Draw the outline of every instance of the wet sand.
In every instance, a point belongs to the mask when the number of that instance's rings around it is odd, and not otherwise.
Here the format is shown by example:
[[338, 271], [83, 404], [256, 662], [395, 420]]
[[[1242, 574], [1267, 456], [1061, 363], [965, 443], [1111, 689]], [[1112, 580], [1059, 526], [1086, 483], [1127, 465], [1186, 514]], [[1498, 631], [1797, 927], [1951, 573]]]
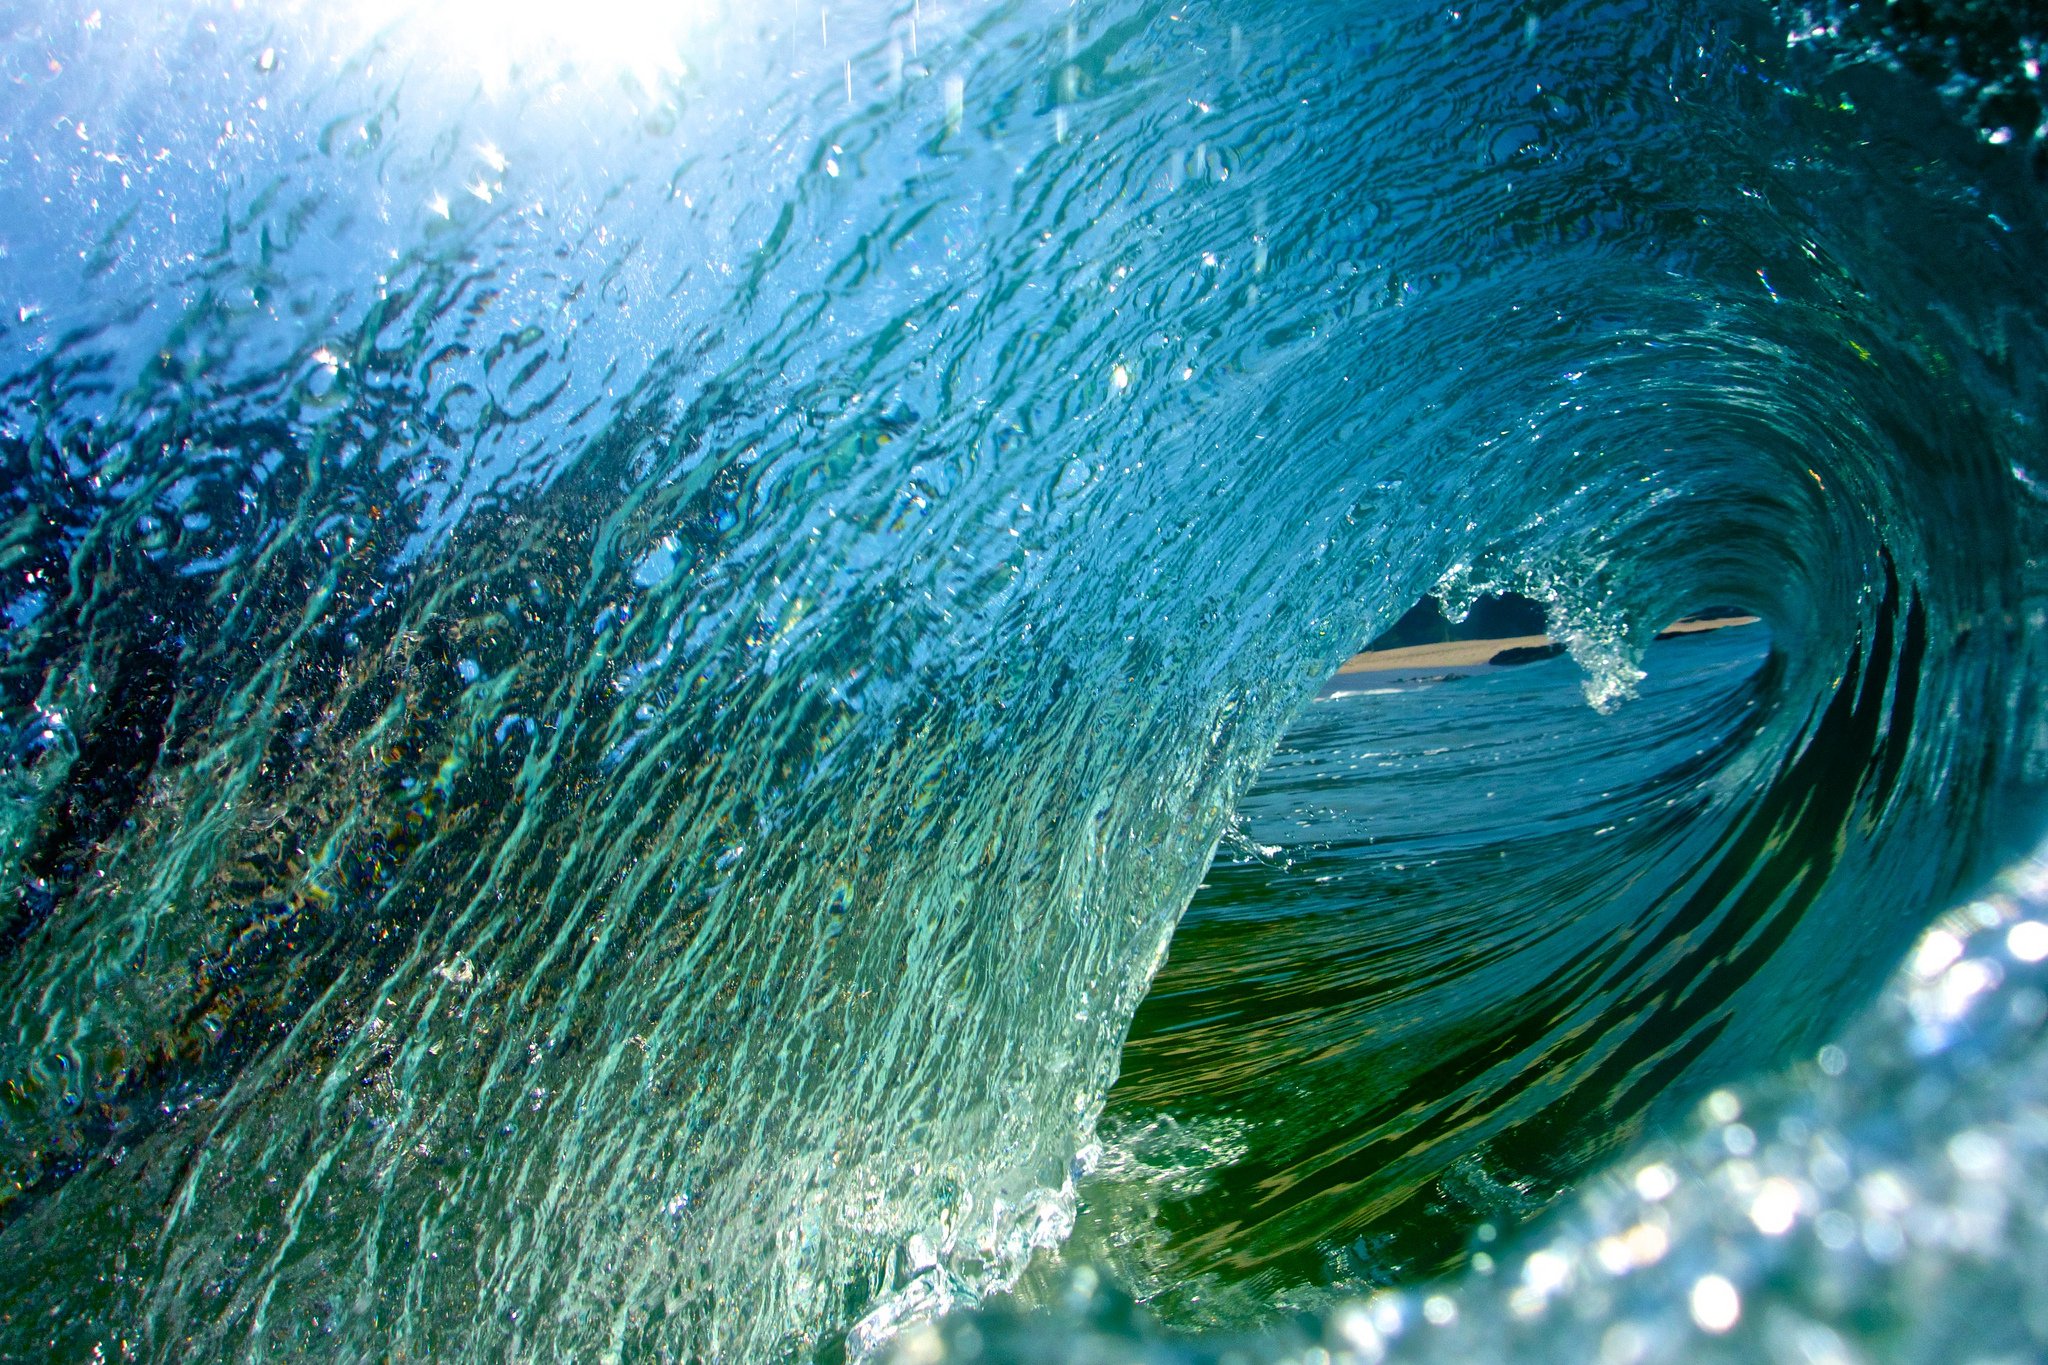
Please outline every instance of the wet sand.
[[[1546, 635], [1530, 635], [1487, 640], [1459, 641], [1366, 652], [1355, 655], [1338, 669], [1337, 677], [1367, 673], [1479, 667], [1491, 664], [1500, 656], [1511, 651], [1542, 651], [1558, 647], [1558, 642]], [[1704, 619], [1683, 618], [1659, 633], [1657, 639], [1754, 624], [1760, 619], [1751, 616]], [[1526, 656], [1502, 662], [1527, 662]]]

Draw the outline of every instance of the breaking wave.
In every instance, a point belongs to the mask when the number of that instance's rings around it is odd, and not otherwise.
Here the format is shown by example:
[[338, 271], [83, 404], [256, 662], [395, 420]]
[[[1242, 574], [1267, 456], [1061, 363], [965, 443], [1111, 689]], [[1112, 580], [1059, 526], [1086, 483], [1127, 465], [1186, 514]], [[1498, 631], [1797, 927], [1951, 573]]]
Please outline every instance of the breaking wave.
[[[1462, 1263], [1472, 1220], [1528, 1213], [1628, 1140], [1659, 1104], [1808, 1054], [1865, 1003], [1931, 916], [2011, 862], [2037, 833], [2042, 716], [2042, 305], [2039, 191], [1989, 77], [1938, 89], [1928, 49], [1844, 23], [1739, 4], [605, 4], [567, 24], [545, 9], [125, 5], [17, 11], [0, 46], [0, 1355], [152, 1358], [760, 1359], [883, 1348], [905, 1324], [1010, 1285], [1147, 1156], [1117, 1107], [1102, 1135], [1128, 1028], [1204, 876], [1273, 936], [1343, 922], [1343, 971], [1291, 1008], [1318, 1049], [1210, 1054], [1173, 1094], [1206, 1115], [1202, 1167], [1284, 1173], [1125, 1266], [1169, 1318], [1216, 1276], [1243, 1303], [1212, 1326]], [[1450, 763], [1360, 770], [1341, 785], [1439, 863], [1413, 880], [1315, 893], [1216, 844], [1319, 687], [1423, 593], [1522, 592], [1545, 604], [1595, 740], [1452, 707]], [[1415, 1102], [1353, 1086], [1405, 1000], [1452, 1003]], [[1769, 633], [1661, 691], [1656, 631], [1706, 606], [1738, 607]], [[1280, 1144], [1257, 1147], [1211, 1111], [1291, 1085]], [[1453, 815], [1445, 773], [1500, 765], [1499, 825]], [[1255, 955], [1210, 985], [1227, 1010], [1262, 996]]]

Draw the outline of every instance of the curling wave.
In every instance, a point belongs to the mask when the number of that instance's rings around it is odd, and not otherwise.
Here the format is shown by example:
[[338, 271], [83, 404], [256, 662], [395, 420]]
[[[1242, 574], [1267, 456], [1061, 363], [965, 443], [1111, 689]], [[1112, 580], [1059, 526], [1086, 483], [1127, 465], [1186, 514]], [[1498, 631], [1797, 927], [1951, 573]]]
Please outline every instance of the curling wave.
[[[1314, 1280], [1370, 1213], [1353, 1196], [1419, 1134], [1550, 1133], [1565, 1180], [1672, 1086], [1778, 1062], [1837, 1029], [1926, 920], [2031, 839], [2044, 775], [2039, 617], [2042, 214], [2014, 149], [1958, 120], [1922, 79], [1745, 5], [1442, 7], [854, 2], [800, 17], [695, 7], [641, 45], [543, 45], [469, 62], [447, 24], [291, 10], [42, 12], [0, 41], [14, 87], [0, 186], [0, 564], [6, 567], [0, 989], [0, 1354], [149, 1357], [762, 1358], [881, 1346], [904, 1323], [1005, 1286], [1064, 1237], [1126, 1031], [1240, 797], [1327, 676], [1425, 591], [1519, 590], [1544, 601], [1600, 712], [1657, 703], [1651, 635], [1685, 609], [1731, 603], [1769, 621], [1770, 660], [1734, 686], [1704, 754], [1613, 759], [1631, 833], [1523, 886], [1522, 916], [1483, 926], [1529, 975], [1555, 921], [1557, 973], [1445, 1056], [1458, 1121], [1362, 1096], [1289, 1140], [1323, 1152], [1268, 1244], [1211, 1227], [1246, 1262], [1298, 1257], [1253, 1297]], [[1504, 1109], [1494, 1057], [1525, 1029], [1557, 1091]], [[1531, 807], [1560, 781], [1559, 759], [1513, 772], [1506, 800]], [[1316, 1027], [1373, 1027], [1344, 997]]]

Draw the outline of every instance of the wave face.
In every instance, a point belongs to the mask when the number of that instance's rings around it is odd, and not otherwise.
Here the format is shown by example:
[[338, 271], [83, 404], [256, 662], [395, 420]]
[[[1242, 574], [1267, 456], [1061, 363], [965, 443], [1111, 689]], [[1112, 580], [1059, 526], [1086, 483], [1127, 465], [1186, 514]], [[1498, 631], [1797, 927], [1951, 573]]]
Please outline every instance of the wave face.
[[[1479, 674], [1364, 673], [1339, 678], [1294, 726], [1248, 793], [1131, 1030], [1101, 1127], [1103, 1156], [1081, 1188], [1082, 1214], [1065, 1256], [1101, 1263], [1159, 1314], [1184, 1325], [1258, 1327], [1277, 1301], [1298, 1309], [1446, 1273], [1483, 1246], [1543, 1208], [1584, 1169], [1696, 1094], [1699, 1077], [1750, 1074], [1811, 1050], [1854, 1000], [1874, 989], [1922, 919], [1908, 906], [1882, 916], [1834, 902], [1845, 887], [1805, 875], [1812, 851], [1838, 840], [1867, 756], [1851, 743], [1813, 741], [1807, 780], [1758, 781], [1752, 747], [1770, 727], [1776, 677], [1768, 633], [1750, 626], [1654, 644], [1638, 697], [1608, 717], [1588, 709], [1569, 660]], [[1861, 917], [1862, 951], [1844, 951], [1842, 921]], [[1766, 829], [1787, 829], [1783, 854], [1759, 853]], [[1795, 793], [1812, 813], [1786, 820]]]
[[1721, 1088], [1617, 1168], [1585, 1181], [1561, 1212], [1511, 1248], [1474, 1254], [1471, 1275], [1355, 1296], [1321, 1315], [1295, 1314], [1254, 1333], [1167, 1334], [1086, 1264], [1072, 1269], [1050, 1306], [1023, 1314], [1010, 1299], [905, 1333], [893, 1362], [1134, 1359], [1152, 1365], [1328, 1359], [1335, 1365], [1384, 1365], [1388, 1362], [1874, 1360], [1912, 1362], [2039, 1357], [2044, 1336], [2040, 1267], [2048, 1255], [2036, 1192], [2048, 1167], [2048, 1137], [2040, 1121], [2048, 1058], [2041, 1025], [2048, 1016], [2048, 865], [2038, 851], [1982, 896], [1936, 920], [1873, 1008], [1813, 1057], [1741, 1088]]
[[[897, 1323], [1012, 1282], [1034, 1250], [1061, 1242], [1127, 1028], [1241, 794], [1333, 669], [1428, 589], [1536, 595], [1585, 674], [1584, 696], [1626, 732], [1652, 632], [1688, 608], [1733, 603], [1768, 619], [1772, 649], [1701, 754], [1647, 754], [1601, 798], [1641, 818], [1503, 913], [1446, 920], [1535, 972], [1553, 923], [1629, 961], [1551, 989], [1592, 1027], [1568, 1068], [1560, 1144], [1693, 1069], [1753, 1065], [1811, 1043], [1867, 994], [1922, 921], [2033, 834], [2043, 767], [2040, 640], [2043, 216], [2016, 151], [1961, 120], [1912, 72], [1740, 5], [946, 4], [649, 9], [612, 0], [571, 23], [534, 4], [392, 12], [114, 5], [18, 14], [0, 45], [13, 94], [0, 153], [0, 561], [6, 575], [0, 968], [0, 1355], [133, 1351], [144, 1358], [757, 1359], [880, 1343]], [[1292, 1206], [1289, 1247], [1350, 1236], [1360, 1212], [1335, 1176]], [[1370, 1125], [1406, 1122], [1361, 1098], [1305, 1141], [1379, 1171]], [[1565, 781], [1563, 755], [1515, 771], [1506, 799], [1533, 811]], [[1379, 803], [1429, 800], [1427, 781], [1396, 772]], [[1321, 1027], [1369, 1027], [1342, 992]]]

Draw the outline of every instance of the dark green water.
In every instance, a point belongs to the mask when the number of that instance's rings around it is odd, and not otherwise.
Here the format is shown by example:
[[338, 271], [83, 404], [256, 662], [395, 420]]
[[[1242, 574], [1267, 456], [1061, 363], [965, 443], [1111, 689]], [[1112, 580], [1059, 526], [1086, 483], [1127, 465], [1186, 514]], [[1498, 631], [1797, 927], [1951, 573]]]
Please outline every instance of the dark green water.
[[[1833, 971], [1792, 1011], [1769, 951], [1717, 962], [1716, 939], [1793, 940], [1806, 910], [1783, 879], [1713, 906], [1710, 871], [1737, 839], [1755, 790], [1726, 766], [1769, 719], [1769, 637], [1754, 627], [1654, 645], [1639, 698], [1610, 717], [1590, 711], [1567, 659], [1510, 670], [1366, 674], [1340, 679], [1294, 728], [1239, 806], [1239, 821], [1178, 928], [1170, 955], [1136, 1017], [1104, 1120], [1104, 1168], [1080, 1186], [1085, 1210], [1068, 1254], [1100, 1258], [1174, 1320], [1245, 1326], [1274, 1298], [1303, 1300], [1435, 1277], [1457, 1267], [1483, 1224], [1494, 1238], [1543, 1208], [1590, 1164], [1639, 1138], [1653, 1111], [1698, 1098], [1686, 1075], [1734, 1076], [1778, 1062], [1840, 1019], [1824, 993], [1855, 998], [1873, 989], [1920, 924], [1915, 916], [1864, 926], [1872, 951], [1846, 954], [1823, 909], [1801, 938], [1827, 937]], [[1692, 921], [1730, 926], [1687, 937]]]

